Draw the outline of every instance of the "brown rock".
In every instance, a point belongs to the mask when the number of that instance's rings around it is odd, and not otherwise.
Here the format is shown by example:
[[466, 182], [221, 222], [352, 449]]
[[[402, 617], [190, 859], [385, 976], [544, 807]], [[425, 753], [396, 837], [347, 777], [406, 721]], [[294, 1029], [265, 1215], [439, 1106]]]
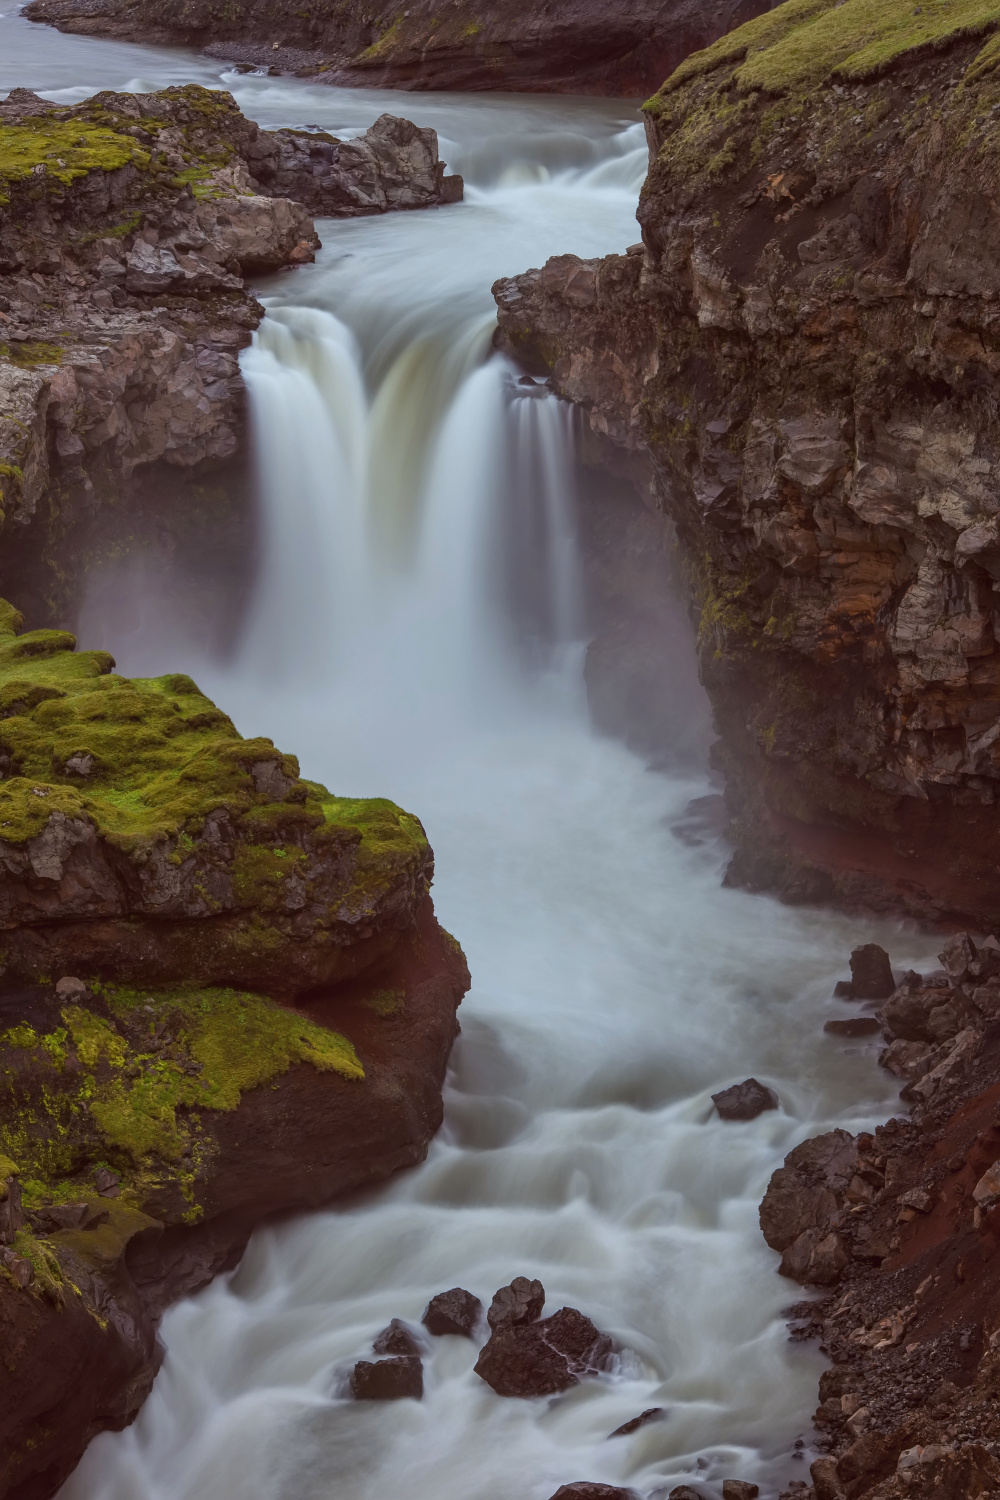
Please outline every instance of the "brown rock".
[[631, 1434], [650, 1423], [659, 1421], [664, 1419], [667, 1413], [665, 1408], [659, 1407], [653, 1407], [645, 1410], [638, 1416], [624, 1423], [609, 1434], [609, 1438], [617, 1437]]
[[533, 1322], [541, 1316], [545, 1299], [544, 1289], [540, 1281], [517, 1276], [509, 1286], [501, 1288], [495, 1293], [487, 1315], [487, 1321], [491, 1329], [512, 1325]]
[[856, 1147], [853, 1138], [845, 1131], [839, 1129], [803, 1142], [786, 1157], [784, 1165], [773, 1174], [760, 1209], [760, 1221], [765, 1240], [774, 1250], [785, 1250], [806, 1231], [825, 1227], [837, 1209], [839, 1201], [855, 1173]]
[[16, 1234], [25, 1222], [20, 1183], [16, 1176], [10, 1176], [0, 1182], [0, 1245], [11, 1245]]
[[835, 1232], [819, 1228], [812, 1228], [804, 1231], [784, 1250], [778, 1272], [802, 1284], [827, 1286], [835, 1284], [851, 1259], [842, 1237]]
[[420, 1357], [423, 1352], [422, 1343], [406, 1324], [399, 1319], [394, 1318], [387, 1327], [380, 1332], [373, 1341], [373, 1349], [376, 1354]]
[[574, 1482], [560, 1487], [551, 1498], [551, 1500], [639, 1500], [637, 1493], [633, 1490], [599, 1483], [585, 1482]]
[[723, 1481], [723, 1500], [756, 1500], [760, 1493], [759, 1486], [750, 1482], [730, 1479]]
[[862, 1015], [843, 1019], [835, 1018], [826, 1021], [823, 1028], [824, 1032], [834, 1035], [849, 1038], [878, 1034], [882, 1029], [879, 1020], [874, 1016], [866, 1016]]
[[770, 1088], [761, 1084], [755, 1078], [749, 1078], [711, 1097], [721, 1118], [726, 1120], [743, 1121], [752, 1120], [762, 1113], [779, 1107], [778, 1097]]
[[564, 1308], [548, 1318], [536, 1323], [504, 1325], [495, 1330], [481, 1352], [475, 1368], [477, 1374], [500, 1396], [527, 1397], [547, 1395], [570, 1388], [586, 1377], [597, 1375], [610, 1367], [614, 1351], [613, 1340], [600, 1332], [591, 1321], [574, 1308]]
[[856, 999], [884, 999], [893, 993], [895, 985], [888, 954], [878, 944], [864, 944], [853, 950], [850, 960], [852, 991]]
[[814, 1487], [816, 1500], [846, 1500], [846, 1491], [837, 1471], [837, 1462], [835, 1458], [828, 1456], [816, 1460], [811, 1466], [810, 1473]]
[[350, 1382], [351, 1392], [356, 1400], [395, 1400], [407, 1398], [421, 1400], [423, 1393], [422, 1361], [417, 1357], [403, 1356], [390, 1358], [374, 1362], [360, 1361], [355, 1365]]
[[483, 1308], [479, 1299], [469, 1292], [460, 1288], [454, 1288], [449, 1291], [434, 1295], [420, 1320], [433, 1336], [453, 1335], [473, 1338], [482, 1318]]

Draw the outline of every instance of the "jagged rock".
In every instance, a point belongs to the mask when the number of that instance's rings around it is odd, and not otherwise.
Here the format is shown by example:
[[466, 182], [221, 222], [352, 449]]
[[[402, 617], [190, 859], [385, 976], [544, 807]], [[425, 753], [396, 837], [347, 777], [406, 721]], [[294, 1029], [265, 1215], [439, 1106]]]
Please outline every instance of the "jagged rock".
[[520, 1276], [515, 1278], [510, 1285], [499, 1289], [494, 1295], [487, 1316], [488, 1326], [494, 1330], [501, 1327], [532, 1322], [540, 1318], [545, 1303], [545, 1293], [541, 1282]]
[[481, 1352], [475, 1367], [476, 1372], [499, 1396], [530, 1397], [552, 1394], [578, 1384], [580, 1379], [599, 1374], [610, 1368], [614, 1352], [613, 1341], [576, 1309], [564, 1308], [548, 1318], [535, 1323], [503, 1325], [495, 1330]]
[[387, 1327], [380, 1332], [373, 1341], [373, 1349], [376, 1354], [420, 1357], [423, 1352], [422, 1343], [405, 1323], [395, 1317]]
[[630, 1437], [633, 1432], [638, 1432], [640, 1427], [646, 1427], [651, 1422], [662, 1422], [667, 1413], [666, 1406], [648, 1406], [645, 1411], [641, 1412], [629, 1422], [624, 1422], [612, 1432], [607, 1433], [609, 1438], [620, 1437]]
[[351, 1393], [356, 1400], [395, 1400], [409, 1398], [419, 1400], [423, 1397], [423, 1367], [419, 1357], [402, 1356], [384, 1359], [376, 1362], [360, 1361], [355, 1365], [350, 1382]]
[[830, 1286], [835, 1284], [851, 1259], [842, 1237], [835, 1232], [819, 1227], [805, 1230], [785, 1249], [779, 1267], [779, 1273], [804, 1285]]
[[639, 1500], [637, 1492], [631, 1489], [591, 1482], [574, 1482], [560, 1487], [551, 1498], [551, 1500]]
[[481, 1301], [471, 1293], [459, 1287], [433, 1296], [420, 1320], [433, 1336], [452, 1335], [473, 1338], [483, 1316], [483, 1307]]
[[[0, 1245], [10, 1246], [25, 1221], [20, 1183], [15, 1172], [0, 1180]], [[0, 1170], [9, 1170], [12, 1165], [6, 1158], [0, 1157]]]
[[723, 1481], [722, 1495], [724, 1500], [756, 1500], [760, 1493], [759, 1486], [751, 1482], [729, 1479]]
[[839, 1206], [839, 1200], [855, 1173], [857, 1150], [853, 1137], [846, 1131], [837, 1129], [802, 1143], [786, 1156], [784, 1165], [773, 1174], [760, 1208], [760, 1224], [765, 1239], [772, 1249], [785, 1251], [806, 1231], [825, 1230]]
[[103, 1197], [116, 1198], [120, 1196], [120, 1178], [118, 1174], [106, 1167], [100, 1167], [95, 1174], [95, 1184], [98, 1194]]
[[968, 933], [958, 933], [949, 939], [939, 957], [943, 967], [951, 980], [957, 984], [967, 977], [978, 956], [976, 948]]
[[858, 999], [884, 999], [891, 995], [896, 986], [887, 952], [877, 944], [864, 944], [853, 950], [850, 960], [852, 995]]
[[0, 1264], [9, 1274], [20, 1289], [28, 1289], [34, 1282], [34, 1268], [29, 1260], [16, 1254], [13, 1250], [3, 1247], [0, 1251]]
[[725, 1120], [746, 1121], [754, 1119], [762, 1113], [779, 1107], [779, 1101], [775, 1092], [752, 1077], [711, 1096], [721, 1118]]

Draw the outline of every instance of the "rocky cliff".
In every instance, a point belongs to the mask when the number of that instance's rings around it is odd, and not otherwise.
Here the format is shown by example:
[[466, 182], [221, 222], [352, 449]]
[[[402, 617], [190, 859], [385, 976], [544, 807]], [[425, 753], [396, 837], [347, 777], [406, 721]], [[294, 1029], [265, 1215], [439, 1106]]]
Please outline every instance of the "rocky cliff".
[[1000, 923], [1000, 882], [994, 857], [1000, 771], [1000, 661], [995, 630], [1000, 569], [1000, 425], [997, 414], [1000, 209], [1000, 36], [989, 6], [791, 0], [685, 61], [645, 106], [652, 161], [638, 211], [643, 240], [626, 254], [584, 263], [569, 255], [495, 288], [501, 314], [497, 343], [585, 409], [595, 440], [627, 462], [650, 502], [675, 523], [698, 614], [701, 673], [712, 699], [737, 848], [729, 878], [801, 901], [837, 901], [991, 928]]
[[311, 215], [343, 217], [438, 205], [461, 198], [461, 178], [445, 177], [434, 132], [385, 115], [363, 137], [348, 143], [318, 131], [264, 132], [240, 113], [230, 95], [191, 86], [151, 95], [102, 93], [75, 107], [57, 107], [24, 90], [14, 90], [0, 109], [0, 584], [34, 620], [66, 616], [89, 568], [109, 551], [119, 556], [134, 529], [181, 546], [246, 557], [252, 532], [241, 474], [244, 393], [237, 360], [264, 312], [245, 282], [250, 275], [311, 261], [319, 244]]
[[767, 0], [631, 0], [627, 7], [604, 0], [554, 0], [541, 7], [533, 0], [414, 0], [405, 10], [384, 0], [317, 0], [299, 9], [282, 0], [254, 0], [237, 8], [217, 0], [171, 0], [163, 5], [147, 0], [31, 0], [25, 15], [77, 33], [205, 47], [212, 55], [250, 66], [360, 86], [424, 89], [499, 89], [643, 96], [686, 56], [767, 7]]
[[0, 1346], [0, 1496], [41, 1497], [52, 1494], [96, 1431], [132, 1420], [160, 1363], [155, 1327], [163, 1307], [235, 1261], [255, 1223], [274, 1212], [306, 1209], [421, 1159], [441, 1118], [441, 1085], [468, 976], [460, 948], [436, 923], [428, 894], [433, 859], [420, 823], [389, 802], [344, 800], [299, 777], [296, 761], [265, 740], [244, 740], [187, 677], [124, 680], [104, 652], [79, 652], [64, 631], [21, 632], [17, 612], [0, 603]]

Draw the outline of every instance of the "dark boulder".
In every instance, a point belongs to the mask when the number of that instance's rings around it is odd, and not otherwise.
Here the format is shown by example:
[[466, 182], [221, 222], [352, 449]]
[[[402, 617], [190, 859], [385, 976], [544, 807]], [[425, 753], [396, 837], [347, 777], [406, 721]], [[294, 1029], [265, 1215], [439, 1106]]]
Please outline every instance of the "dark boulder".
[[626, 1422], [609, 1434], [609, 1438], [629, 1435], [652, 1422], [661, 1421], [666, 1415], [666, 1409], [661, 1407], [654, 1407], [644, 1411], [638, 1416]]
[[754, 1078], [748, 1078], [742, 1082], [711, 1096], [720, 1117], [725, 1120], [744, 1121], [752, 1120], [762, 1113], [779, 1107], [779, 1100], [773, 1090], [761, 1084]]
[[425, 1310], [421, 1321], [433, 1336], [455, 1335], [472, 1338], [482, 1318], [483, 1308], [479, 1299], [469, 1292], [460, 1288], [454, 1288], [433, 1297]]
[[702, 1492], [690, 1485], [685, 1484], [676, 1487], [669, 1492], [668, 1500], [707, 1500]]
[[875, 1034], [881, 1031], [881, 1024], [875, 1016], [860, 1015], [842, 1019], [836, 1018], [828, 1020], [824, 1025], [824, 1031], [829, 1034], [851, 1038]]
[[887, 952], [877, 944], [864, 944], [853, 950], [850, 960], [852, 994], [855, 999], [887, 999], [896, 987]]
[[759, 1486], [750, 1482], [730, 1479], [723, 1482], [723, 1500], [756, 1500], [760, 1493]]
[[486, 1318], [491, 1329], [534, 1322], [540, 1317], [544, 1306], [545, 1292], [541, 1282], [521, 1276], [515, 1278], [510, 1285], [500, 1288], [494, 1296]]
[[613, 1341], [576, 1309], [564, 1308], [548, 1318], [535, 1323], [506, 1325], [496, 1329], [481, 1352], [475, 1368], [476, 1372], [498, 1395], [514, 1397], [544, 1396], [568, 1389], [587, 1376], [593, 1376], [609, 1369], [614, 1352]]
[[585, 1482], [574, 1482], [560, 1487], [551, 1498], [551, 1500], [640, 1500], [634, 1490], [599, 1483]]
[[423, 1351], [422, 1342], [402, 1320], [395, 1318], [376, 1337], [373, 1342], [374, 1353], [381, 1355], [414, 1356], [419, 1357]]
[[376, 1362], [360, 1361], [356, 1364], [351, 1376], [350, 1387], [353, 1397], [358, 1400], [395, 1400], [407, 1398], [421, 1399], [423, 1394], [423, 1375], [421, 1359], [411, 1356], [384, 1359]]

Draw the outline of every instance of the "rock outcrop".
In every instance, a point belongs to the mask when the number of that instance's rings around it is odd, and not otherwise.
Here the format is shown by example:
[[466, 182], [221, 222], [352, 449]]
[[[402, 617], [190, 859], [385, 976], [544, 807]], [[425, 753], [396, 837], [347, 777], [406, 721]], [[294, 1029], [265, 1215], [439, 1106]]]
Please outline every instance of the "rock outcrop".
[[958, 13], [820, 0], [778, 7], [685, 61], [646, 107], [652, 162], [639, 209], [643, 240], [626, 254], [585, 263], [569, 255], [495, 287], [501, 315], [497, 344], [586, 410], [593, 436], [675, 522], [698, 611], [701, 673], [712, 699], [736, 845], [730, 880], [800, 901], [833, 901], [988, 928], [1000, 922], [1000, 877], [990, 851], [999, 831], [1000, 659], [994, 629], [1000, 562], [996, 501], [1000, 442], [997, 412], [1000, 192], [1000, 44], [989, 8]]
[[[16, 632], [15, 613], [4, 604], [0, 645], [0, 1339], [0, 1496], [52, 1494], [96, 1431], [132, 1420], [159, 1365], [156, 1322], [168, 1302], [197, 1288], [238, 1257], [254, 1225], [269, 1214], [313, 1207], [420, 1160], [441, 1120], [441, 1086], [468, 974], [459, 945], [438, 927], [428, 893], [433, 861], [419, 822], [387, 802], [342, 800], [299, 778], [296, 762], [265, 740], [245, 740], [185, 676], [128, 682], [105, 652], [78, 653], [63, 631]], [[398, 1391], [368, 1385], [359, 1395], [413, 1394], [420, 1359], [407, 1359]]]
[[471, 89], [590, 93], [635, 97], [649, 93], [683, 57], [767, 7], [765, 0], [634, 0], [626, 7], [603, 0], [558, 0], [543, 7], [527, 0], [414, 0], [404, 11], [384, 0], [328, 0], [300, 10], [281, 0], [253, 0], [237, 9], [212, 0], [186, 0], [154, 5], [148, 0], [32, 0], [25, 15], [80, 34], [206, 47], [210, 54], [241, 65], [358, 86], [422, 89]]
[[241, 480], [245, 395], [237, 361], [264, 312], [244, 278], [313, 260], [318, 243], [311, 215], [347, 216], [434, 205], [461, 197], [461, 178], [445, 178], [434, 132], [385, 115], [355, 143], [298, 131], [264, 132], [242, 115], [229, 95], [192, 86], [146, 95], [103, 93], [74, 107], [59, 107], [16, 89], [0, 107], [0, 583], [35, 620], [68, 615], [84, 574], [106, 554], [120, 555], [133, 525], [168, 535], [180, 547], [187, 531], [239, 558], [252, 545]]

